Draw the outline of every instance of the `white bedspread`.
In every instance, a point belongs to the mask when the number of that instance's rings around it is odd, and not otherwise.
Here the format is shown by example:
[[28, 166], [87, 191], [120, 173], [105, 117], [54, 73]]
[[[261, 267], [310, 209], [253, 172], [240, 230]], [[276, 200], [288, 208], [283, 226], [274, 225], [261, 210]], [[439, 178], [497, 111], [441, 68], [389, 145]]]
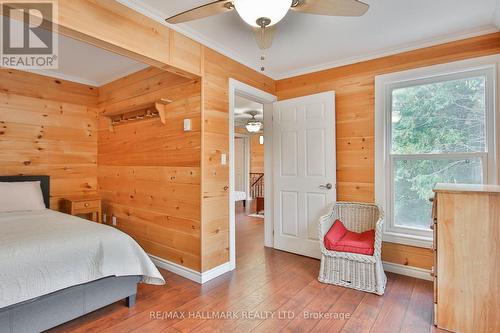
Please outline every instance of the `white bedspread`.
[[41, 296], [61, 289], [93, 281], [104, 277], [136, 275], [142, 276], [142, 282], [159, 285], [166, 283], [161, 275], [142, 248], [128, 235], [112, 227], [99, 224], [50, 210], [44, 211], [0, 213], [0, 308]]

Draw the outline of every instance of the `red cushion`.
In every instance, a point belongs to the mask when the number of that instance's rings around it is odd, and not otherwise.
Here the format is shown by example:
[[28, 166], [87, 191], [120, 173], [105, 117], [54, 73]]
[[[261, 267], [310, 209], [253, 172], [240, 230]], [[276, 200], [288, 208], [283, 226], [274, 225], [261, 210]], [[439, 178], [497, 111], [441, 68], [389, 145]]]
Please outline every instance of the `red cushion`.
[[338, 242], [343, 238], [348, 231], [340, 220], [337, 219], [332, 226], [325, 236], [324, 239], [324, 243], [326, 248], [330, 250]]
[[[346, 229], [341, 221], [337, 220], [329, 231], [325, 237], [325, 246], [328, 250], [342, 252], [346, 252], [369, 255], [373, 255], [374, 251], [374, 244], [375, 232], [374, 230], [370, 230], [360, 233], [353, 232]], [[331, 233], [330, 237], [327, 236]], [[341, 235], [340, 238], [337, 236]]]

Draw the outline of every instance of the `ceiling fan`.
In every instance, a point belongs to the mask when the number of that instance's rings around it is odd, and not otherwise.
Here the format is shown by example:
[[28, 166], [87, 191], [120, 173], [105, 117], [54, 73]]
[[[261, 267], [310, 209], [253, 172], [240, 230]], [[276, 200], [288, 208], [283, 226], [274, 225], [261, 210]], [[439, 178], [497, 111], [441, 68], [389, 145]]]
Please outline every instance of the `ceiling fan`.
[[186, 22], [235, 10], [244, 21], [253, 28], [258, 46], [262, 49], [266, 49], [271, 46], [274, 34], [274, 26], [285, 17], [289, 10], [302, 13], [331, 16], [361, 16], [365, 14], [369, 7], [369, 5], [357, 0], [218, 0], [175, 15], [166, 19], [167, 23], [176, 24]]
[[255, 117], [260, 114], [258, 111], [247, 111], [245, 113], [251, 116], [251, 119], [247, 121], [246, 125], [245, 126], [248, 132], [252, 133], [256, 133], [260, 131], [263, 125], [261, 121], [257, 120]]

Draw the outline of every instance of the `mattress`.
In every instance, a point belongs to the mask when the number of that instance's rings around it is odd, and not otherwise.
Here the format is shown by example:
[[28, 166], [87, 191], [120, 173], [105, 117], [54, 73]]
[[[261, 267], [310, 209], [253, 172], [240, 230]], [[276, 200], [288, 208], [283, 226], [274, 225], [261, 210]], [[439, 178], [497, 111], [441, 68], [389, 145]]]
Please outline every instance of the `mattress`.
[[234, 194], [234, 200], [235, 202], [239, 201], [246, 200], [246, 193], [242, 191], [235, 191]]
[[47, 209], [40, 211], [0, 213], [0, 308], [35, 298], [73, 286], [91, 282], [105, 277], [138, 275], [144, 283], [160, 285], [166, 283], [146, 253], [130, 236], [112, 227], [92, 222], [76, 217]]

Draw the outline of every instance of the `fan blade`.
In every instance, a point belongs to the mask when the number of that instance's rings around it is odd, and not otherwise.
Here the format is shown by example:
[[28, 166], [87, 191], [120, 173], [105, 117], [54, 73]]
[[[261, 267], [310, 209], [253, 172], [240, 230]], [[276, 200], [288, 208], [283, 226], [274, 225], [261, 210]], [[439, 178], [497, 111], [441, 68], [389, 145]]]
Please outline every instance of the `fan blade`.
[[270, 26], [272, 27], [258, 28], [254, 28], [255, 38], [258, 45], [260, 49], [267, 49], [271, 47], [273, 40], [273, 39], [275, 32], [275, 26]]
[[320, 15], [335, 16], [363, 16], [369, 8], [369, 5], [357, 0], [297, 0], [293, 4], [291, 10], [298, 12]]
[[166, 19], [166, 22], [172, 24], [176, 24], [194, 20], [203, 18], [231, 11], [235, 8], [233, 7], [232, 1], [224, 0], [218, 0], [205, 5], [200, 6], [173, 16]]

